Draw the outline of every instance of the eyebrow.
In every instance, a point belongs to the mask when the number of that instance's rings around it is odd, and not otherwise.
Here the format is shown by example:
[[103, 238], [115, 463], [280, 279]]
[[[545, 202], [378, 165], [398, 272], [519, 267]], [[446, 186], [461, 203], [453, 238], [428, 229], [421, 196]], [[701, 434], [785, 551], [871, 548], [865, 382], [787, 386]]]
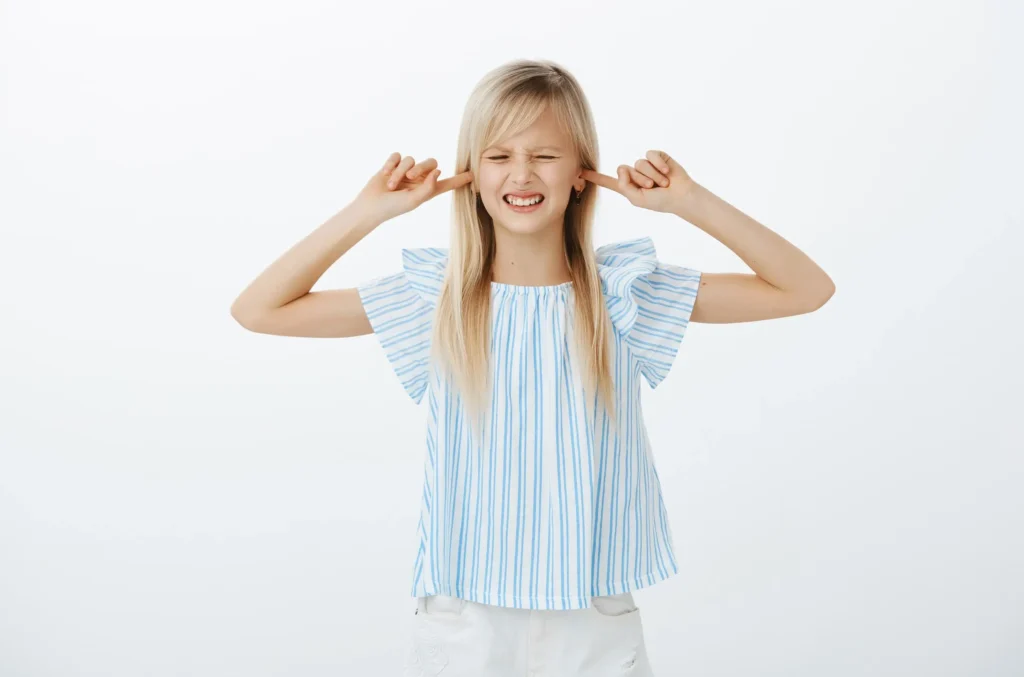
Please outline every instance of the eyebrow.
[[[557, 152], [564, 152], [563, 149], [557, 146], [540, 146], [536, 147], [526, 148], [524, 150], [530, 151], [547, 150], [553, 150]], [[511, 150], [503, 146], [492, 146], [488, 149], [508, 151]]]

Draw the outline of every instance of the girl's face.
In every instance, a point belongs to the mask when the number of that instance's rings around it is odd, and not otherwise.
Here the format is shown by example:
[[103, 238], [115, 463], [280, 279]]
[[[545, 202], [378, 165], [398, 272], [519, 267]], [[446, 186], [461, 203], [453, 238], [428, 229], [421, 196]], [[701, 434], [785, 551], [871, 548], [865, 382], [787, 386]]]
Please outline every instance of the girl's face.
[[[546, 109], [533, 125], [518, 135], [485, 149], [481, 157], [476, 183], [485, 207], [497, 227], [501, 227], [518, 234], [530, 234], [549, 228], [561, 228], [567, 206], [573, 190], [583, 190], [585, 185], [578, 160], [572, 153], [568, 137], [563, 133], [550, 109]], [[510, 193], [525, 194], [529, 197], [519, 199], [519, 204], [528, 203], [522, 207], [510, 204], [506, 200]], [[540, 196], [539, 204], [529, 205]]]

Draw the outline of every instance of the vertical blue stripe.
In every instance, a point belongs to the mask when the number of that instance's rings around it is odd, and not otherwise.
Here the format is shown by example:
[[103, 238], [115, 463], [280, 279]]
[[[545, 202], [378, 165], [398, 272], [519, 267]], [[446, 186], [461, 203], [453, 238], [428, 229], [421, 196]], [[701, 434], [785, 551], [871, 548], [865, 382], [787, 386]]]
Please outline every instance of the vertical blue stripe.
[[469, 503], [472, 493], [472, 485], [471, 481], [473, 469], [473, 459], [476, 446], [471, 439], [466, 451], [466, 480], [464, 484], [461, 509], [461, 519], [456, 566], [454, 592], [461, 592], [463, 587], [462, 578], [465, 567], [465, 547], [466, 527], [469, 517]]
[[542, 445], [544, 437], [543, 418], [544, 404], [543, 389], [541, 385], [541, 372], [542, 368], [539, 318], [542, 318], [540, 298], [534, 297], [532, 332], [533, 390], [533, 400], [535, 404], [534, 453], [534, 479], [532, 537], [532, 551], [530, 571], [530, 595], [533, 600], [537, 598], [539, 581], [538, 572], [541, 565], [539, 554], [541, 518], [543, 504], [541, 491], [542, 485], [543, 464]]
[[553, 517], [552, 510], [548, 509], [548, 528], [547, 551], [546, 588], [546, 595], [545, 606], [550, 604], [554, 596], [553, 554], [554, 550], [553, 536], [554, 532]]
[[598, 595], [599, 581], [601, 570], [601, 553], [604, 540], [601, 536], [603, 534], [606, 481], [606, 466], [608, 447], [608, 439], [609, 421], [607, 412], [602, 412], [602, 418], [600, 450], [600, 459], [598, 469], [598, 476], [595, 500], [595, 512], [592, 549], [594, 553], [592, 560], [593, 571], [592, 583], [594, 587], [591, 591], [591, 595]]
[[[579, 442], [575, 434], [570, 437], [571, 446], [573, 473], [573, 505], [575, 512], [573, 520], [576, 542], [576, 549], [575, 594], [577, 599], [582, 599], [586, 597], [586, 591], [582, 588], [584, 577], [583, 569], [584, 565], [583, 557], [584, 544], [583, 529], [588, 527], [583, 523], [584, 519], [582, 500], [582, 481], [580, 475], [582, 471], [582, 463], [579, 458]], [[567, 405], [569, 410], [568, 419], [573, 422], [579, 421], [575, 399], [575, 392], [571, 389], [566, 389], [569, 395]], [[570, 360], [566, 359], [563, 363], [563, 375], [567, 384], [574, 383]], [[563, 344], [567, 355], [569, 351], [569, 343], [566, 337]], [[576, 432], [575, 425], [572, 433]]]
[[[496, 530], [499, 534], [502, 526], [494, 521], [494, 511], [495, 485], [498, 481], [497, 474], [497, 450], [495, 440], [497, 433], [497, 416], [500, 375], [503, 371], [498, 367], [501, 363], [500, 343], [500, 333], [497, 329], [502, 325], [506, 307], [504, 303], [497, 303], [497, 311], [496, 319], [492, 326], [492, 354], [495, 358], [490, 366], [493, 377], [491, 417], [490, 453], [488, 498], [489, 502], [487, 529], [488, 539], [485, 580], [483, 589], [484, 603], [490, 604], [494, 603], [492, 595], [492, 579], [494, 556], [493, 542]], [[492, 297], [492, 302], [498, 300]]]
[[[557, 480], [559, 515], [559, 539], [560, 557], [557, 563], [559, 570], [559, 583], [561, 596], [564, 600], [569, 590], [567, 557], [566, 553], [568, 537], [568, 517], [566, 507], [568, 497], [564, 497], [566, 490], [563, 438], [562, 397], [561, 390], [562, 382], [558, 379], [554, 379], [555, 390], [554, 395], [556, 405], [555, 416], [556, 455]], [[552, 337], [554, 354], [559, 355], [559, 344], [557, 335], [553, 333]], [[562, 359], [566, 359], [565, 353], [561, 353]], [[552, 326], [557, 321], [553, 319]]]
[[[614, 567], [615, 559], [612, 554], [617, 552], [621, 545], [616, 541], [617, 533], [616, 526], [618, 497], [621, 490], [618, 483], [618, 469], [621, 451], [620, 445], [621, 430], [623, 426], [619, 424], [617, 428], [620, 432], [613, 437], [612, 444], [612, 452], [613, 464], [608, 501], [609, 519], [609, 525], [607, 535], [607, 543], [609, 547], [607, 562], [605, 589], [609, 591], [614, 589], [612, 578], [614, 574]], [[616, 350], [615, 359], [615, 372], [617, 380], [623, 376], [621, 353]], [[617, 418], [622, 419], [622, 414], [617, 414]], [[620, 407], [625, 403], [620, 402]]]
[[[519, 340], [514, 351], [519, 363], [517, 403], [518, 417], [517, 446], [518, 468], [516, 494], [517, 500], [514, 548], [513, 591], [517, 600], [522, 598], [522, 545], [524, 529], [522, 524], [523, 498], [526, 491], [526, 423], [526, 368], [525, 341]], [[522, 329], [515, 332], [516, 338], [520, 339], [528, 324], [528, 315], [523, 307]], [[517, 308], [521, 299], [516, 298]]]
[[516, 309], [513, 303], [509, 303], [509, 320], [503, 327], [502, 335], [505, 341], [505, 361], [498, 364], [503, 368], [505, 386], [504, 390], [503, 431], [503, 451], [502, 468], [503, 472], [500, 532], [500, 542], [498, 584], [498, 605], [507, 607], [507, 561], [506, 556], [507, 534], [507, 522], [506, 511], [507, 513], [511, 478], [509, 470], [510, 462], [510, 437], [509, 433], [511, 418], [511, 412], [509, 406], [512, 397], [511, 362], [510, 353], [512, 333], [515, 321]]
[[[633, 458], [631, 439], [627, 437], [623, 446], [623, 460], [624, 476], [621, 486], [621, 493], [623, 501], [621, 526], [622, 530], [622, 542], [618, 549], [621, 561], [622, 581], [629, 580], [626, 558], [630, 539], [632, 535], [629, 521], [631, 501], [631, 466]], [[626, 398], [626, 431], [631, 430], [634, 423], [633, 416], [634, 398]]]

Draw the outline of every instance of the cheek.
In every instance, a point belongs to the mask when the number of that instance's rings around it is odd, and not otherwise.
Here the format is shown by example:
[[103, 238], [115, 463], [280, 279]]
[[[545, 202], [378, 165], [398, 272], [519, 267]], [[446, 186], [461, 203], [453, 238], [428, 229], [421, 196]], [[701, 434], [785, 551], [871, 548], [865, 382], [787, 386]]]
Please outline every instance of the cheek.
[[495, 171], [493, 167], [482, 166], [477, 174], [477, 187], [484, 192], [494, 192], [501, 186], [501, 179]]
[[574, 177], [574, 173], [571, 167], [561, 166], [551, 166], [548, 171], [542, 174], [546, 182], [553, 187], [562, 187], [570, 185], [573, 181]]

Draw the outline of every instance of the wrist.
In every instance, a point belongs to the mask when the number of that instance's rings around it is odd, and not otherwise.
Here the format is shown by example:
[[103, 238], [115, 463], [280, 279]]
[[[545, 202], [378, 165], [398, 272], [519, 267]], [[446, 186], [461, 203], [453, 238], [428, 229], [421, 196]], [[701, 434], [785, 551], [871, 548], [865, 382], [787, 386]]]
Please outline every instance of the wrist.
[[356, 229], [365, 233], [369, 233], [388, 219], [372, 208], [359, 201], [353, 201], [346, 206], [342, 211], [345, 215], [345, 221], [349, 223]]
[[672, 204], [671, 208], [671, 212], [680, 217], [689, 220], [689, 216], [695, 213], [697, 205], [701, 198], [702, 194], [706, 194], [706, 189], [701, 185], [690, 179], [687, 185], [679, 189], [677, 195]]

